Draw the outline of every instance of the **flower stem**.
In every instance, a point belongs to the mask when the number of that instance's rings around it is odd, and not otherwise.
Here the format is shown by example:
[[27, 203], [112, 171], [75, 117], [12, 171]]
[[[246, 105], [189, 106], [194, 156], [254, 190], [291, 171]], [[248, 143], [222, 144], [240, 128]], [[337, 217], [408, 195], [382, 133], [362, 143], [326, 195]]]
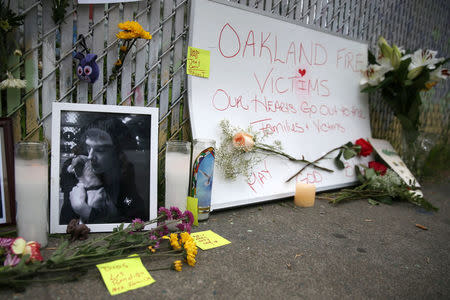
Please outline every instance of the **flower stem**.
[[[262, 150], [260, 151], [270, 152], [278, 155], [283, 156], [290, 160], [290, 161], [307, 163], [308, 164], [304, 167], [311, 165], [312, 165], [317, 168], [328, 172], [333, 172], [333, 170], [323, 167], [317, 165], [316, 162], [318, 161], [312, 162], [311, 162], [307, 160], [302, 157], [302, 159], [298, 159], [287, 154], [283, 152], [277, 150], [267, 145], [262, 144], [261, 146], [255, 146], [255, 149]], [[286, 181], [287, 182], [291, 180], [295, 175], [294, 176]]]
[[288, 182], [298, 175], [305, 169], [309, 166], [312, 165], [317, 168], [319, 168], [327, 170], [330, 172], [334, 172], [332, 170], [318, 166], [317, 167], [316, 163], [323, 159], [328, 155], [337, 150], [339, 150], [343, 148], [344, 147], [340, 146], [329, 151], [325, 154], [318, 158], [312, 162], [309, 162], [302, 168], [296, 173], [285, 181]]

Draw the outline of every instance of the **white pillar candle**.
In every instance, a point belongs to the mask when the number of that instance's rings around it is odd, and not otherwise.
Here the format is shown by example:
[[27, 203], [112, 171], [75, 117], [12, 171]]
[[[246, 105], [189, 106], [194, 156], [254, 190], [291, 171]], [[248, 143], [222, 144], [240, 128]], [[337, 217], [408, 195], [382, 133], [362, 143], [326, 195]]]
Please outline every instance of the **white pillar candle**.
[[190, 163], [190, 144], [183, 147], [189, 147], [189, 152], [185, 153], [181, 152], [170, 151], [166, 150], [165, 175], [165, 191], [166, 189], [165, 198], [165, 207], [176, 206], [182, 211], [186, 211], [187, 200], [189, 185]]
[[16, 157], [15, 162], [15, 184], [16, 188], [15, 192], [16, 200], [16, 219], [18, 235], [29, 241], [35, 241], [41, 244], [42, 248], [46, 246], [48, 242], [48, 168], [47, 161], [34, 159], [30, 160], [24, 160]]
[[316, 188], [314, 184], [297, 183], [296, 185], [296, 189], [295, 193], [294, 202], [296, 206], [305, 207], [310, 207], [314, 206]]

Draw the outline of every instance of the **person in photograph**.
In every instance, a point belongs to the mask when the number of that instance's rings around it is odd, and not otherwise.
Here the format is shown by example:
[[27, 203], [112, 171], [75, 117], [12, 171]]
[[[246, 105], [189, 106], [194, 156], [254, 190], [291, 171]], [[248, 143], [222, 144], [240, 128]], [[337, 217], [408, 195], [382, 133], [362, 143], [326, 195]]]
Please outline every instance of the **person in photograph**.
[[82, 131], [79, 148], [79, 154], [64, 163], [61, 173], [61, 184], [64, 200], [60, 215], [60, 224], [67, 224], [72, 218], [80, 219], [84, 223], [111, 223], [130, 222], [135, 218], [148, 219], [148, 211], [146, 211], [143, 199], [138, 195], [136, 188], [134, 166], [128, 160], [123, 148], [133, 145], [134, 140], [127, 126], [118, 118], [100, 118], [87, 125]]

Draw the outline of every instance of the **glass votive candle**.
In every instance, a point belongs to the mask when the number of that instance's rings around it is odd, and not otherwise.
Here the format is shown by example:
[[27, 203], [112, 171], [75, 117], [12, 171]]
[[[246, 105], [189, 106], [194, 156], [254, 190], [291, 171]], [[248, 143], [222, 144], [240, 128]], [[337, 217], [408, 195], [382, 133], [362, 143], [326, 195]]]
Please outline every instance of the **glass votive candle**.
[[36, 241], [43, 247], [47, 246], [49, 229], [48, 224], [48, 204], [49, 200], [48, 195], [48, 163], [47, 144], [44, 142], [21, 142], [15, 145], [15, 186], [16, 208], [16, 220], [18, 236], [22, 237], [27, 241]]
[[188, 192], [189, 188], [190, 165], [191, 157], [191, 143], [187, 141], [168, 141], [166, 144], [165, 167], [165, 207], [176, 206], [182, 211], [186, 210]]
[[198, 220], [207, 220], [209, 216], [211, 204], [211, 199], [215, 158], [215, 141], [211, 139], [194, 139], [193, 149], [193, 153], [192, 188], [191, 194], [193, 197], [198, 199]]

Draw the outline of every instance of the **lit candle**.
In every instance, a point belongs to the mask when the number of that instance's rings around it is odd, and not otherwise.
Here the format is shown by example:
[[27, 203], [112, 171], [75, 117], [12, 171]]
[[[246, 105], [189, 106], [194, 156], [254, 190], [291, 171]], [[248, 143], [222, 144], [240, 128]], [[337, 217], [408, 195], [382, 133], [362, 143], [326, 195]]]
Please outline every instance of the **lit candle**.
[[296, 185], [296, 189], [295, 193], [294, 202], [296, 206], [305, 207], [310, 207], [314, 206], [316, 188], [314, 184], [297, 183]]
[[16, 188], [15, 192], [16, 200], [16, 219], [18, 235], [29, 241], [35, 241], [41, 244], [42, 248], [46, 246], [48, 242], [48, 162], [46, 144], [42, 143], [20, 143], [16, 146], [15, 169], [15, 182]]

